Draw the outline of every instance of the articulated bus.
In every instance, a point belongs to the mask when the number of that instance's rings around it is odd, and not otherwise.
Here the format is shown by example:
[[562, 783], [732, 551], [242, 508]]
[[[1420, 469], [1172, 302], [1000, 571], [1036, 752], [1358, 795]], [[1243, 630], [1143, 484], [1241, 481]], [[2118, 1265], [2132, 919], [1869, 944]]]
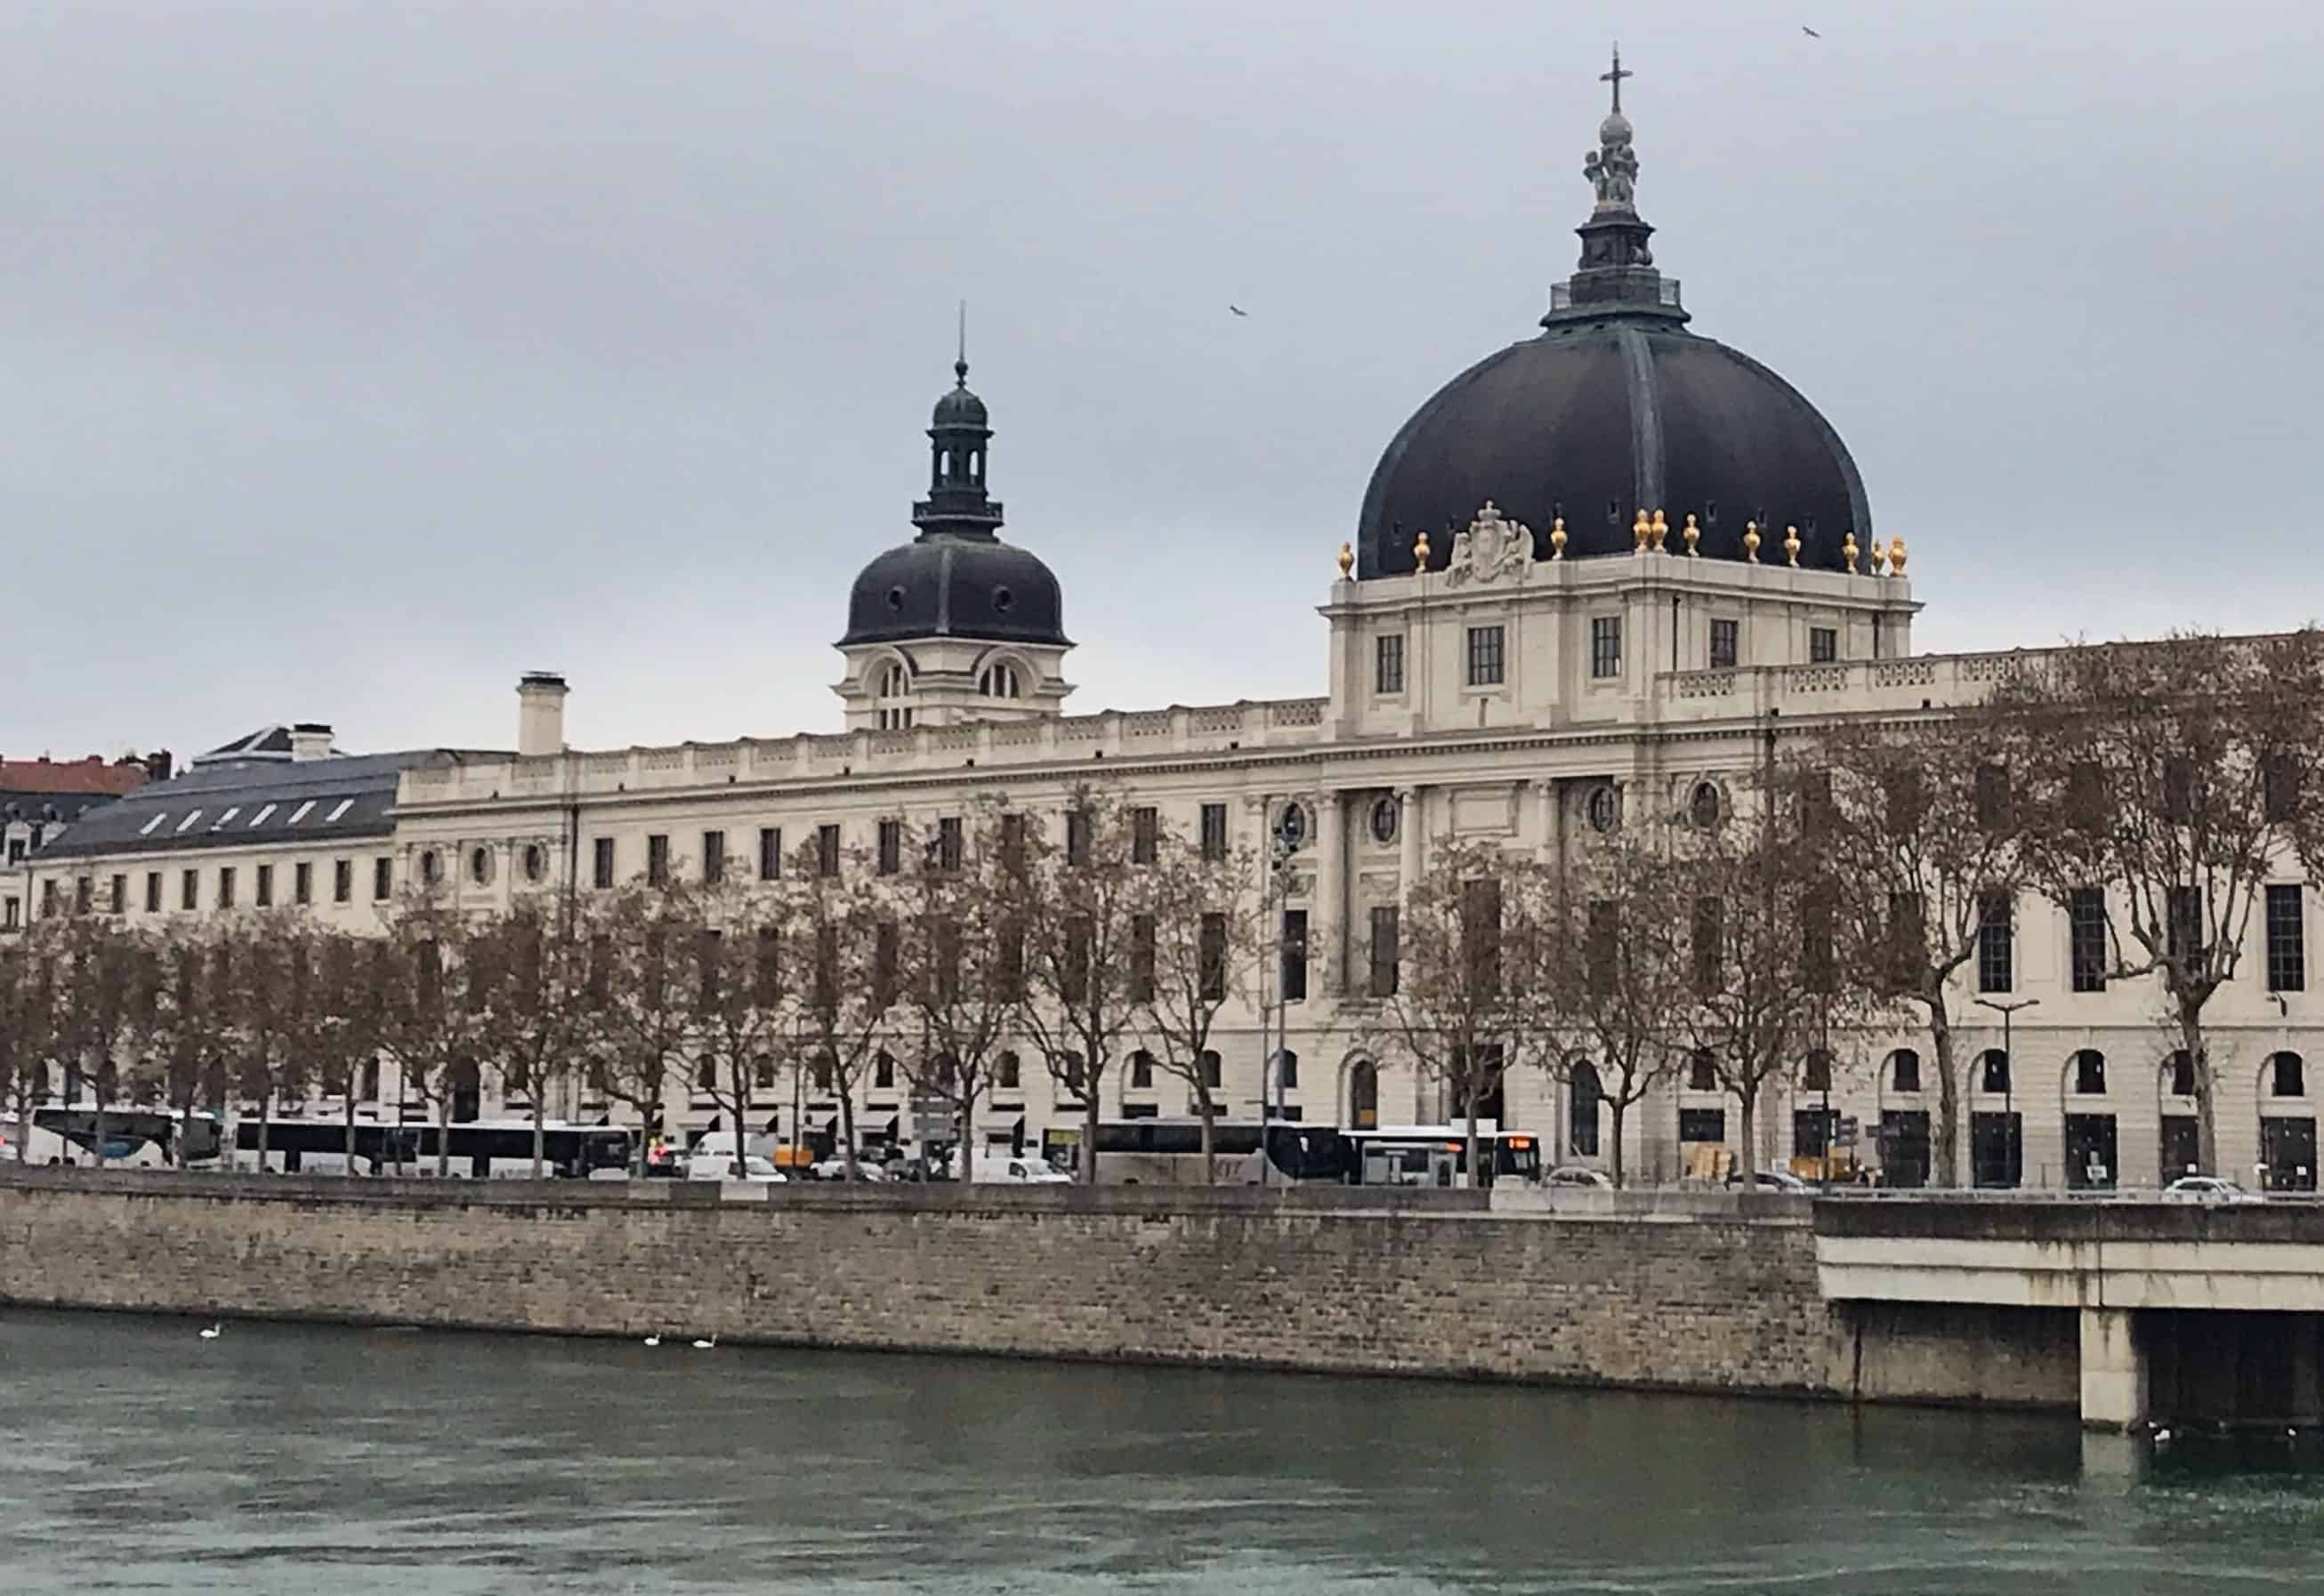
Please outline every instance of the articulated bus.
[[[216, 1167], [223, 1143], [217, 1117], [211, 1113], [133, 1108], [106, 1109], [101, 1117], [103, 1164], [106, 1167], [142, 1168], [177, 1167], [191, 1168]], [[0, 1161], [21, 1161], [36, 1166], [98, 1166], [100, 1116], [95, 1107], [35, 1107], [23, 1149], [14, 1146], [19, 1126], [14, 1117], [0, 1119]]]
[[[1262, 1144], [1275, 1179], [1348, 1185], [1466, 1185], [1466, 1129], [1460, 1125], [1406, 1126], [1354, 1130], [1277, 1121], [1263, 1129], [1255, 1122], [1220, 1121], [1212, 1127], [1213, 1185], [1259, 1185]], [[1140, 1120], [1100, 1121], [1096, 1141], [1098, 1181], [1102, 1184], [1204, 1185], [1200, 1120]], [[1529, 1133], [1506, 1130], [1484, 1121], [1478, 1131], [1489, 1180], [1538, 1181], [1542, 1171], [1539, 1139]], [[1080, 1125], [1051, 1127], [1043, 1134], [1043, 1156], [1062, 1168], [1074, 1169], [1081, 1140]]]
[[[396, 1126], [359, 1120], [354, 1126], [355, 1154], [351, 1171], [347, 1156], [347, 1126], [342, 1120], [277, 1120], [265, 1121], [265, 1170], [275, 1173], [387, 1175], [433, 1178], [438, 1173], [439, 1148], [447, 1155], [447, 1172], [455, 1178], [530, 1178], [533, 1172], [533, 1127], [529, 1120], [456, 1122], [448, 1127], [416, 1123]], [[544, 1176], [564, 1178], [625, 1178], [631, 1166], [635, 1131], [606, 1125], [583, 1126], [550, 1121], [542, 1130]], [[251, 1118], [235, 1125], [233, 1167], [240, 1171], [258, 1171], [261, 1121]]]

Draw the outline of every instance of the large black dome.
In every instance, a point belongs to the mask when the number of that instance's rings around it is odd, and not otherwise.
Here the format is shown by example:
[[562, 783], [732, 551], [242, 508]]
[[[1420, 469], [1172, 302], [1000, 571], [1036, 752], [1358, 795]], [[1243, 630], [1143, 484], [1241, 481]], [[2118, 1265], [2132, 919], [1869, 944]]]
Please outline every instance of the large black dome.
[[1638, 165], [1633, 126], [1621, 110], [1619, 52], [1609, 73], [1614, 104], [1582, 170], [1597, 195], [1575, 273], [1554, 290], [1542, 335], [1499, 352], [1456, 377], [1412, 416], [1383, 454], [1365, 496], [1356, 540], [1359, 577], [1411, 574], [1416, 538], [1429, 534], [1432, 569], [1444, 567], [1454, 540], [1488, 502], [1533, 530], [1536, 559], [1549, 558], [1553, 520], [1564, 517], [1567, 558], [1633, 552], [1633, 524], [1640, 511], [1666, 516], [1669, 551], [1679, 553], [1687, 515], [1697, 516], [1703, 558], [1740, 557], [1748, 521], [1759, 521], [1762, 561], [1782, 563], [1786, 529], [1798, 529], [1801, 565], [1838, 568], [1848, 533], [1869, 548], [1873, 521], [1858, 472], [1838, 434], [1798, 392], [1772, 371], [1726, 346], [1687, 331], [1677, 282], [1661, 276], [1634, 200]]
[[881, 553], [860, 572], [851, 590], [848, 629], [842, 645], [940, 637], [954, 637], [1065, 646], [1060, 585], [1046, 565], [1031, 552], [997, 540], [940, 536], [923, 538]]
[[1547, 558], [1553, 517], [1564, 515], [1568, 557], [1631, 552], [1636, 512], [1663, 510], [1674, 531], [1691, 512], [1699, 518], [1703, 558], [1739, 558], [1747, 521], [1762, 521], [1762, 560], [1781, 562], [1784, 528], [1799, 528], [1802, 564], [1836, 569], [1846, 533], [1868, 545], [1873, 521], [1858, 469], [1838, 434], [1800, 393], [1772, 371], [1731, 348], [1663, 319], [1616, 316], [1557, 323], [1539, 337], [1499, 351], [1454, 379], [1424, 405], [1392, 440], [1374, 473], [1364, 502], [1357, 543], [1360, 577], [1411, 573], [1416, 535], [1431, 533], [1432, 567], [1441, 567], [1452, 550], [1449, 531], [1465, 528], [1488, 500], [1536, 533], [1536, 558]]

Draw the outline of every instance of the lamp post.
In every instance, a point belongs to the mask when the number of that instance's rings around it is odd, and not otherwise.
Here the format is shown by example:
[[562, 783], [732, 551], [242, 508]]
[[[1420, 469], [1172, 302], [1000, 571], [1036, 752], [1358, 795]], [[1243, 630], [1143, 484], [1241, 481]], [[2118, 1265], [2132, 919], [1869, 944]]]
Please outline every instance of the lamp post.
[[[1277, 1056], [1287, 1040], [1287, 992], [1282, 966], [1286, 952], [1280, 906], [1289, 899], [1293, 856], [1305, 841], [1305, 818], [1296, 798], [1290, 798], [1267, 834], [1268, 866], [1262, 890], [1262, 913], [1268, 924], [1262, 927], [1262, 946], [1270, 945], [1267, 933], [1271, 927], [1274, 954], [1275, 997], [1268, 999], [1267, 960], [1261, 960], [1259, 1010], [1262, 1059], [1260, 1091], [1260, 1174], [1262, 1189], [1272, 1185], [1269, 1132], [1284, 1102], [1280, 1061]], [[1273, 1010], [1275, 1045], [1269, 1046], [1270, 1007]]]
[[[2005, 1112], [2004, 1127], [2008, 1156], [2008, 1169], [2012, 1189], [2022, 1185], [2022, 1151], [2014, 1111], [2014, 1055], [2012, 1020], [2015, 1013], [2039, 1005], [2039, 998], [2028, 998], [2010, 1002], [2000, 1002], [1982, 997], [1973, 998], [1975, 1004], [2002, 1015], [2004, 1032], [2004, 1054], [2008, 1066], [2005, 1077]], [[1972, 1131], [1972, 1187], [1976, 1185], [1973, 1144], [1974, 1118], [1972, 1092], [1971, 1128]]]

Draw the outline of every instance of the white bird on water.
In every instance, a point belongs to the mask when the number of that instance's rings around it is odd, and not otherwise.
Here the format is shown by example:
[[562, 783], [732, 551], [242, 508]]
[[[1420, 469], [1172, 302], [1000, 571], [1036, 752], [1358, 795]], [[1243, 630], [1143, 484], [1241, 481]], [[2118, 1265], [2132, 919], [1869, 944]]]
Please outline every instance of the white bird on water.
[[219, 1338], [222, 1334], [222, 1325], [217, 1322], [200, 1330], [199, 1334], [202, 1339], [212, 1340]]
[[643, 1344], [649, 1347], [658, 1347], [661, 1344], [662, 1337], [658, 1332], [648, 1335], [643, 1338]]
[[691, 1343], [693, 1348], [696, 1350], [707, 1350], [716, 1347], [716, 1337], [715, 1333], [707, 1338], [696, 1338]]

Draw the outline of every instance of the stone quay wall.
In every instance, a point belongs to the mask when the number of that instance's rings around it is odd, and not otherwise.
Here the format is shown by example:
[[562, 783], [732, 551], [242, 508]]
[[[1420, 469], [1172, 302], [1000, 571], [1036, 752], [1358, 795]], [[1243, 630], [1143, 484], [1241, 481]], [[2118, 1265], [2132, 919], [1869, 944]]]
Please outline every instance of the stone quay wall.
[[723, 1188], [715, 1185], [385, 1181], [32, 1169], [0, 1171], [0, 1302], [63, 1307], [623, 1336], [662, 1331], [770, 1344], [1197, 1364], [1827, 1398], [2073, 1405], [2073, 1332], [1995, 1312], [1938, 1324], [1830, 1306], [1821, 1298], [1807, 1204], [1748, 1195], [1698, 1205], [1599, 1204], [1577, 1214], [1535, 1203], [1496, 1213], [1483, 1193], [857, 1186]]

